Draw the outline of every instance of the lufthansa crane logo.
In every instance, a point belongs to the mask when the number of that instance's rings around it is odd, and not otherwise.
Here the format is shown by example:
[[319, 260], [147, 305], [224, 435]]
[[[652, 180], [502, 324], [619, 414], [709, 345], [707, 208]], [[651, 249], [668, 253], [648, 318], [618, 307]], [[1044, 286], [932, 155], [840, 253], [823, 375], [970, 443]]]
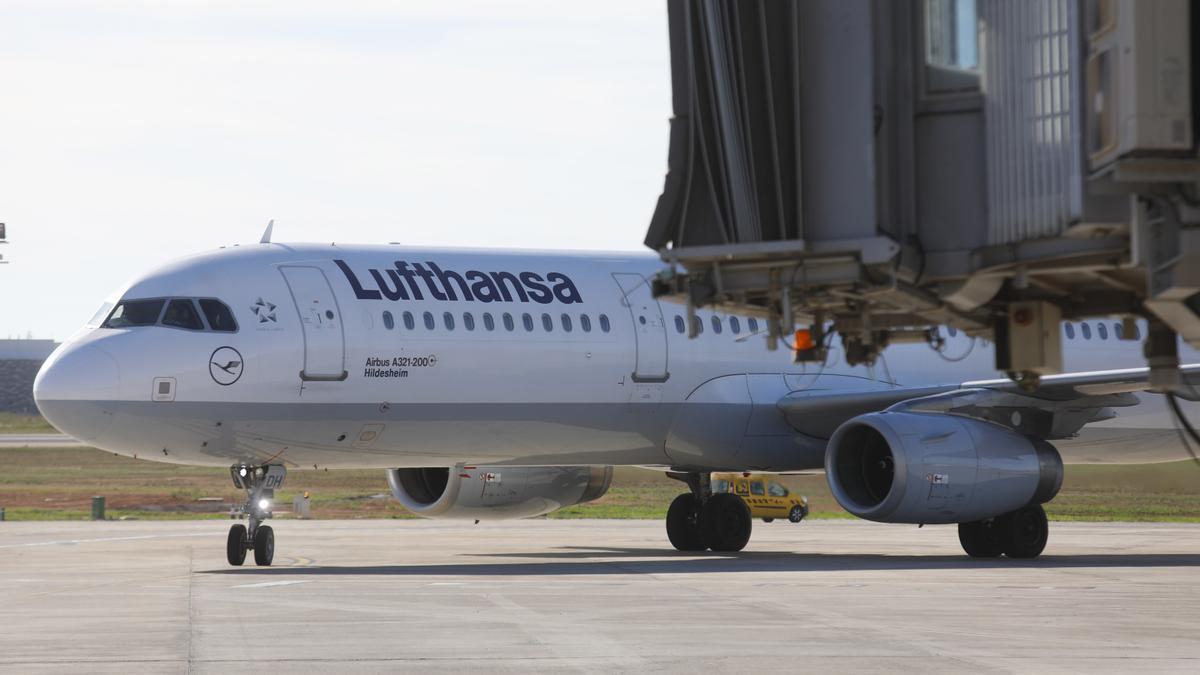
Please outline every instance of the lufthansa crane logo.
[[244, 363], [241, 355], [235, 348], [224, 346], [215, 350], [210, 357], [209, 372], [214, 381], [221, 385], [226, 386], [234, 384], [242, 375]]

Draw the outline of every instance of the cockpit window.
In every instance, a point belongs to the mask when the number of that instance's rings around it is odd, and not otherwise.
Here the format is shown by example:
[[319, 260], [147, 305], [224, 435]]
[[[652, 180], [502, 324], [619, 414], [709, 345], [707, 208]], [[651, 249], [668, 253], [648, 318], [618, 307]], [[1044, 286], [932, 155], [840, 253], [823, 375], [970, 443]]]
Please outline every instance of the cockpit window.
[[133, 326], [143, 326], [156, 324], [165, 302], [162, 298], [153, 300], [142, 300], [124, 301], [118, 304], [116, 308], [104, 323], [103, 328], [121, 328]]
[[162, 325], [195, 330], [203, 330], [203, 324], [192, 300], [188, 299], [174, 299], [169, 302], [162, 319]]
[[100, 326], [109, 315], [113, 308], [113, 304], [106, 301], [87, 323], [86, 326]]
[[237, 332], [237, 326], [231, 311], [223, 302], [213, 299], [200, 299], [198, 302], [206, 317], [210, 328], [214, 331], [223, 332]]

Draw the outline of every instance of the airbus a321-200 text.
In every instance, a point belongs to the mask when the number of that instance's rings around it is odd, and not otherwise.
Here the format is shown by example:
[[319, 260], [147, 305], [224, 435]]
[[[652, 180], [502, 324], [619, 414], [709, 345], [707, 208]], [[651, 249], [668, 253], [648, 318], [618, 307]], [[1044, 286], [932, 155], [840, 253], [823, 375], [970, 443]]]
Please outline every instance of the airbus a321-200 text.
[[34, 383], [37, 406], [55, 427], [100, 449], [160, 462], [230, 467], [232, 480], [248, 497], [226, 539], [228, 561], [239, 566], [251, 550], [258, 565], [272, 562], [271, 499], [292, 468], [383, 468], [395, 497], [415, 514], [431, 518], [500, 519], [536, 516], [603, 496], [615, 464], [659, 468], [684, 483], [666, 515], [667, 538], [680, 551], [740, 551], [751, 537], [751, 515], [740, 497], [711, 490], [709, 474], [718, 471], [824, 471], [838, 503], [855, 516], [888, 523], [959, 524], [960, 541], [970, 556], [1037, 557], [1047, 543], [1045, 504], [1060, 490], [1065, 463], [1166, 461], [1184, 457], [1163, 396], [1149, 393], [1145, 368], [1111, 369], [1141, 363], [1140, 345], [1110, 320], [1063, 326], [1067, 375], [1047, 377], [1031, 392], [996, 377], [990, 347], [945, 329], [942, 350], [923, 345], [893, 345], [875, 369], [847, 365], [835, 344], [824, 366], [793, 365], [787, 351], [768, 351], [763, 319], [702, 310], [689, 318], [683, 305], [652, 296], [650, 280], [663, 264], [651, 254], [468, 250], [266, 243], [225, 248], [169, 263], [127, 284], [47, 360]]

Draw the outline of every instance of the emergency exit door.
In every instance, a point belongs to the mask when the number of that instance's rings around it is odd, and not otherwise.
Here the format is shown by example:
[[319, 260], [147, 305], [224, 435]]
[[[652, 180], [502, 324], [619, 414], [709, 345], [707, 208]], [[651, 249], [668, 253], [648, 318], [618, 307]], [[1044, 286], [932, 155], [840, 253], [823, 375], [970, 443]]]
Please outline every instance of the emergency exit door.
[[628, 309], [632, 320], [636, 343], [636, 361], [633, 377], [634, 382], [662, 383], [668, 379], [667, 337], [666, 326], [658, 301], [653, 297], [648, 280], [640, 274], [630, 273], [613, 273], [622, 294], [622, 302]]
[[341, 381], [346, 379], [343, 321], [331, 287], [323, 272], [319, 268], [303, 266], [286, 266], [280, 268], [290, 290], [299, 316], [304, 342], [304, 359], [300, 373], [300, 379], [310, 381]]

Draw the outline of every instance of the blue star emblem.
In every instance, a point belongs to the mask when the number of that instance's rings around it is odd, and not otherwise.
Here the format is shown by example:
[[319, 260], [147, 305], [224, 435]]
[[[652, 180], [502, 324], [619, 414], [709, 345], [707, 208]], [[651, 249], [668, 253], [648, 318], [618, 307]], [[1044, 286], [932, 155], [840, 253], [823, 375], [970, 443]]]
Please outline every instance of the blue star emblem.
[[259, 297], [256, 302], [249, 307], [258, 318], [259, 323], [276, 322], [275, 305]]

